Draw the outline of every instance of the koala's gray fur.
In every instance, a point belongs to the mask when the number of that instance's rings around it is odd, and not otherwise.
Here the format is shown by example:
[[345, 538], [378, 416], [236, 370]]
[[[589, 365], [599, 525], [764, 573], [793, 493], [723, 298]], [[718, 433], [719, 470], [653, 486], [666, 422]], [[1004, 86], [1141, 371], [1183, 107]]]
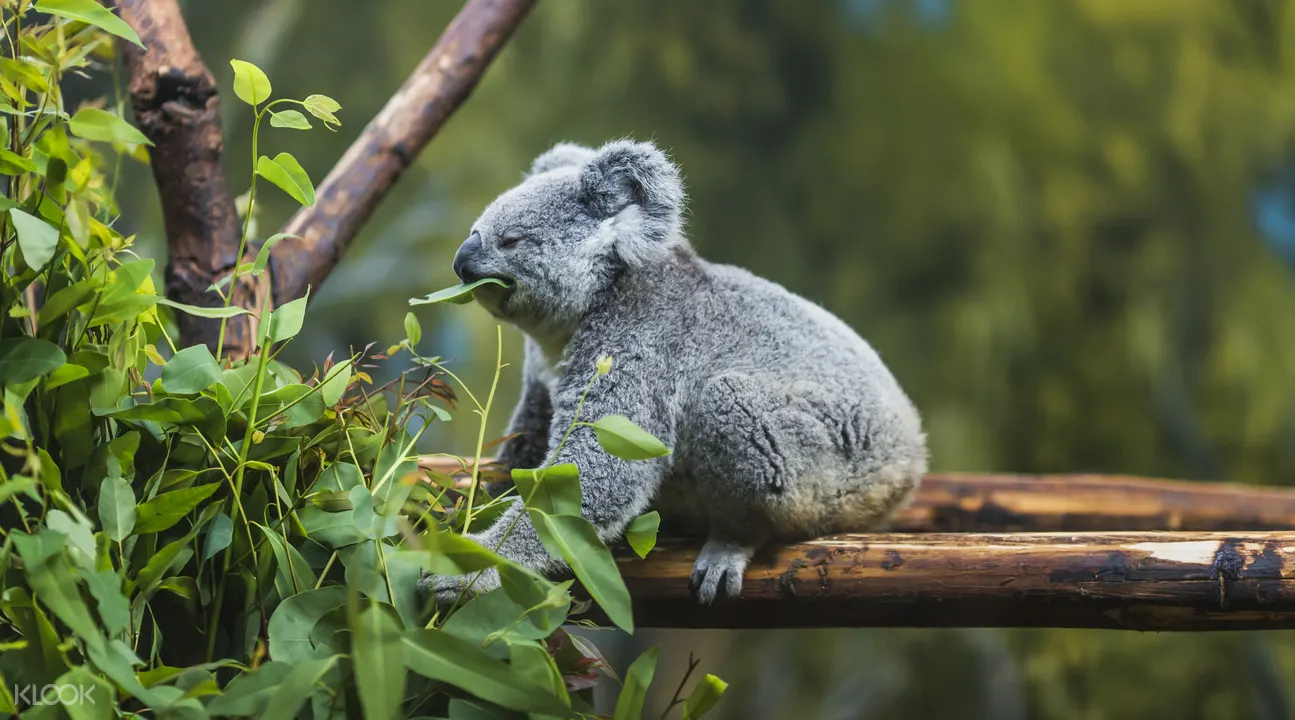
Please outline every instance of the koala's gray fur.
[[[623, 461], [601, 450], [590, 427], [577, 427], [555, 461], [577, 464], [583, 488], [583, 514], [608, 542], [618, 537], [629, 521], [654, 506], [668, 520], [708, 533], [691, 578], [699, 601], [709, 603], [719, 594], [738, 596], [748, 559], [766, 542], [877, 528], [906, 503], [928, 466], [925, 438], [916, 409], [873, 349], [834, 315], [783, 288], [736, 267], [708, 262], [693, 252], [681, 229], [685, 192], [678, 168], [653, 144], [619, 140], [596, 150], [563, 142], [537, 158], [525, 180], [487, 206], [455, 260], [455, 271], [466, 281], [489, 276], [512, 280], [515, 288], [481, 287], [475, 297], [489, 312], [526, 332], [523, 396], [514, 413], [501, 459], [516, 468], [541, 466], [575, 417], [577, 403], [601, 354], [614, 357], [614, 369], [591, 386], [580, 416], [587, 422], [612, 413], [623, 414], [670, 446], [672, 454], [650, 461]], [[537, 572], [557, 571], [563, 564], [547, 553], [519, 502], [515, 502], [494, 525], [472, 537], [493, 549], [519, 514], [499, 553]], [[419, 583], [443, 600], [453, 600], [470, 577], [426, 576]], [[498, 575], [486, 572], [471, 585], [474, 593], [498, 587]]]

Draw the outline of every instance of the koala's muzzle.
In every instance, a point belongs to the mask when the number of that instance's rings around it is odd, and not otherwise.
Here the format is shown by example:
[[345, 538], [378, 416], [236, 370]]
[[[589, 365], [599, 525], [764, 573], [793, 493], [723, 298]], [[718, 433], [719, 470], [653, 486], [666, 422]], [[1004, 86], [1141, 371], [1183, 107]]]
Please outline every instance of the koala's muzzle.
[[457, 251], [454, 257], [452, 267], [455, 274], [465, 283], [470, 283], [483, 278], [483, 274], [474, 269], [473, 262], [483, 245], [479, 232], [473, 232]]

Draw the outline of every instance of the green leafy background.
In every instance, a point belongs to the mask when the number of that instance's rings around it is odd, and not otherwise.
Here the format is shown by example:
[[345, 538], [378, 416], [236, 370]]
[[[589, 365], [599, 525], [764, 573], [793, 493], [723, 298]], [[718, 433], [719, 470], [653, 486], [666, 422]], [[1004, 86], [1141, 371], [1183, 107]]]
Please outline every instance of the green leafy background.
[[[925, 414], [938, 470], [1103, 471], [1268, 484], [1295, 483], [1295, 256], [1283, 210], [1295, 131], [1295, 9], [1288, 0], [1049, 0], [836, 0], [815, 4], [772, 0], [541, 2], [472, 97], [380, 210], [314, 303], [306, 326], [284, 358], [299, 366], [374, 340], [401, 336], [406, 299], [452, 284], [449, 260], [476, 213], [553, 141], [595, 142], [624, 135], [656, 138], [683, 164], [692, 201], [688, 230], [701, 251], [780, 281], [840, 314], [876, 345]], [[1043, 631], [825, 631], [761, 633], [642, 633], [631, 643], [598, 642], [619, 667], [659, 641], [662, 665], [678, 672], [691, 649], [734, 690], [714, 712], [724, 717], [1284, 717], [1295, 709], [1295, 643], [1288, 634], [1179, 636]], [[233, 75], [221, 58], [242, 57], [265, 69], [290, 94], [320, 91], [344, 101], [347, 124], [336, 133], [268, 132], [318, 181], [432, 43], [460, 3], [376, 0], [360, 8], [345, 0], [185, 2], [196, 43], [228, 89]], [[495, 327], [478, 309], [435, 306], [420, 312], [425, 342], [479, 388], [494, 368]], [[123, 203], [144, 248], [158, 248], [160, 224], [147, 174], [127, 165]], [[226, 97], [229, 157], [249, 156], [250, 119]], [[473, 428], [451, 425], [424, 434], [425, 447], [471, 449]], [[277, 228], [297, 204], [276, 191], [257, 218], [262, 237]], [[520, 338], [505, 331], [505, 360], [520, 361]], [[515, 398], [518, 375], [507, 372], [500, 396]]]

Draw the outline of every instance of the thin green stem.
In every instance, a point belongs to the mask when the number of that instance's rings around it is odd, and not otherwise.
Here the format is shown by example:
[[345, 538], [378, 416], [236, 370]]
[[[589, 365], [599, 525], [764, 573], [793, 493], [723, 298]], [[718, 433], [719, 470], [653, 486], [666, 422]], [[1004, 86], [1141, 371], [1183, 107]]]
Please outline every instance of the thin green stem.
[[502, 369], [502, 332], [501, 327], [497, 325], [497, 343], [496, 366], [492, 382], [485, 406], [481, 412], [477, 441], [471, 473], [464, 525], [464, 532], [470, 531], [476, 487], [479, 479], [480, 461], [483, 448], [489, 413], [495, 396]]
[[[262, 394], [269, 356], [269, 343], [262, 343], [258, 357], [258, 365], [247, 423], [242, 444], [239, 450], [239, 463], [235, 470], [231, 519], [236, 524], [241, 518], [246, 526], [246, 519], [241, 511], [241, 498], [245, 474], [247, 457], [252, 441], [260, 398]], [[207, 661], [211, 661], [214, 655], [215, 639], [215, 628], [220, 616], [228, 576], [232, 558], [232, 552], [228, 551], [224, 555], [224, 560], [209, 631], [207, 654]], [[250, 528], [246, 529], [250, 538]], [[252, 542], [253, 552], [256, 547]], [[268, 307], [269, 298], [265, 300]]]
[[[240, 238], [239, 247], [235, 260], [228, 291], [225, 295], [224, 302], [224, 307], [229, 307], [233, 297], [242, 261], [246, 248], [251, 219], [254, 211], [257, 182], [256, 164], [259, 158], [258, 138], [260, 122], [269, 105], [256, 113], [253, 129], [252, 142], [252, 178], [249, 190], [248, 203]], [[218, 363], [222, 356], [225, 334], [228, 318], [221, 318], [216, 356]]]

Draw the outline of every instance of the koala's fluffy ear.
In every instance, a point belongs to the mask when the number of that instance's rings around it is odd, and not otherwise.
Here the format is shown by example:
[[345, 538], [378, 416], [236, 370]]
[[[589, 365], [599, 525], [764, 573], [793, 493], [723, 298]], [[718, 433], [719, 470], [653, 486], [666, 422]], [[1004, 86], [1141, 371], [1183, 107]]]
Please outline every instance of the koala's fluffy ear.
[[568, 142], [561, 142], [538, 156], [533, 162], [527, 174], [528, 176], [542, 173], [562, 167], [583, 165], [591, 160], [596, 154], [592, 148]]
[[653, 241], [668, 240], [679, 231], [685, 192], [678, 167], [652, 143], [617, 140], [604, 145], [584, 167], [580, 177], [583, 200], [595, 213], [603, 217], [613, 217], [632, 205], [640, 209], [644, 236]]

